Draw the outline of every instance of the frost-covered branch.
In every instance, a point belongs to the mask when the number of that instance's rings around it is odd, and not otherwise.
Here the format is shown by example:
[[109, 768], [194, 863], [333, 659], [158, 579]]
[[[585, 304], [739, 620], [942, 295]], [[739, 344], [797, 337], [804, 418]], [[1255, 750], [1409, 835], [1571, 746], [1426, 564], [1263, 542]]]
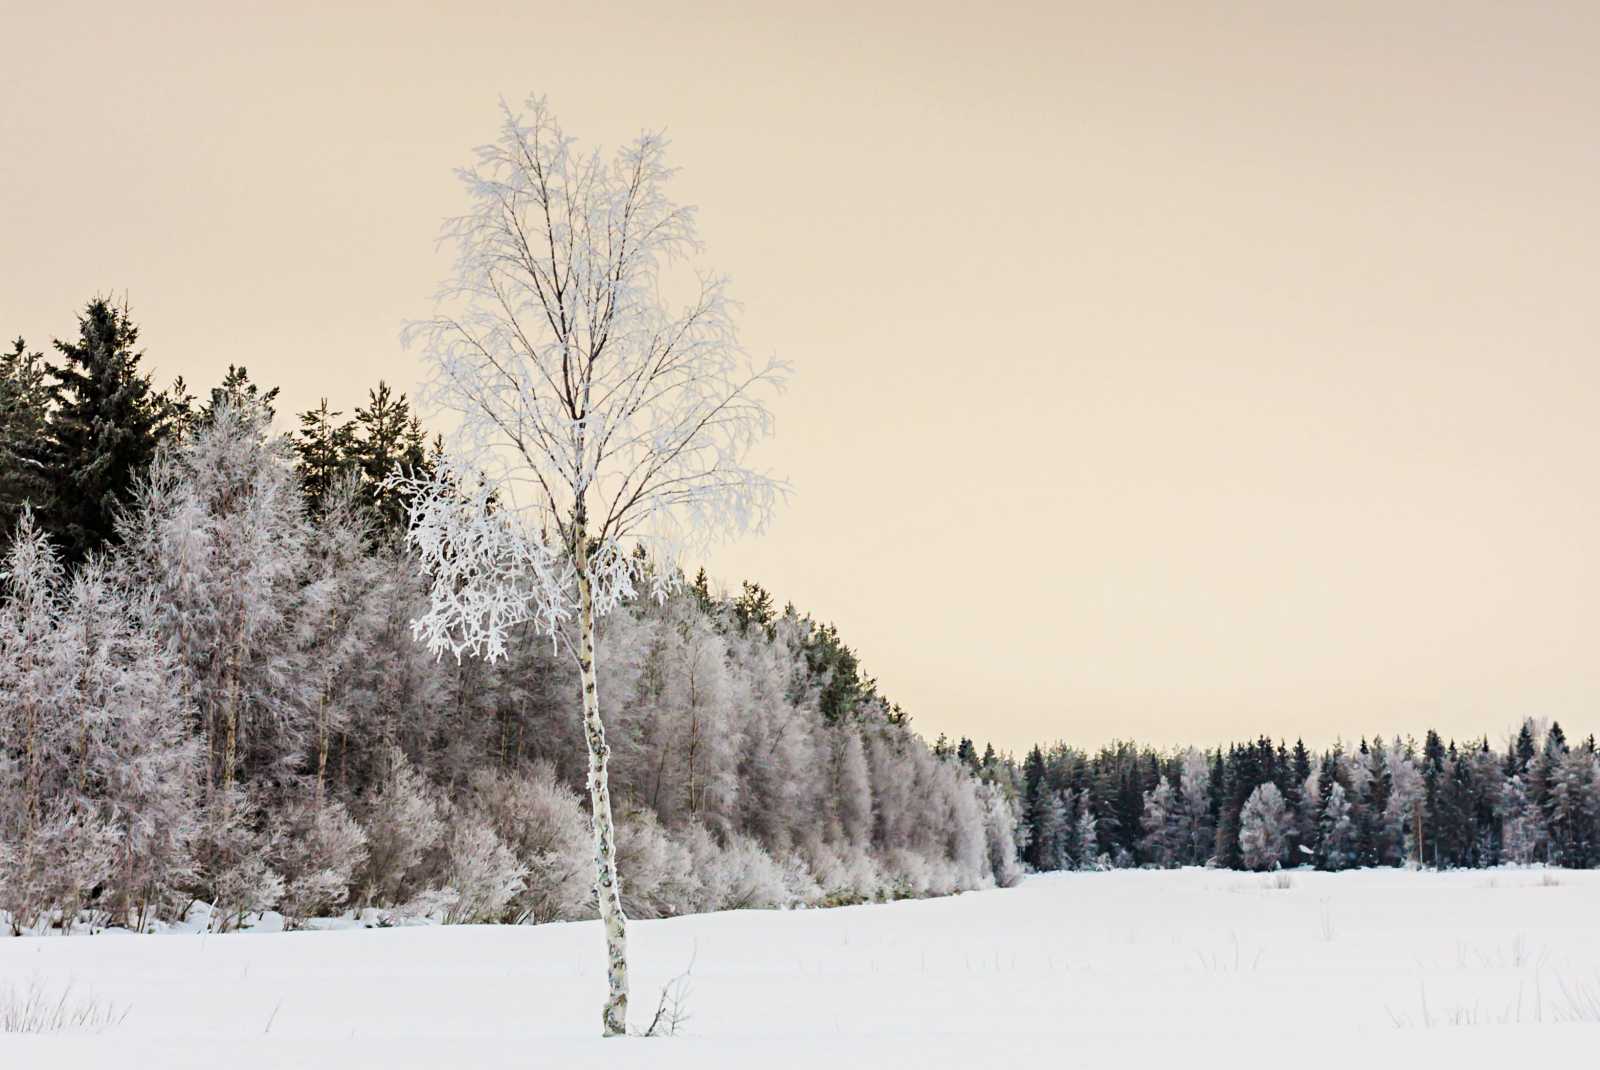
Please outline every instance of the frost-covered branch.
[[432, 609], [417, 630], [435, 650], [500, 656], [510, 628], [528, 623], [552, 635], [577, 612], [576, 568], [584, 559], [599, 615], [645, 587], [659, 598], [678, 578], [677, 561], [717, 538], [761, 529], [786, 489], [782, 482], [748, 464], [748, 453], [773, 427], [765, 398], [782, 386], [788, 370], [780, 361], [752, 362], [739, 345], [725, 278], [701, 273], [693, 298], [676, 310], [662, 298], [664, 269], [699, 249], [692, 210], [669, 200], [665, 137], [645, 132], [609, 161], [580, 151], [539, 98], [521, 114], [503, 105], [500, 134], [460, 174], [472, 207], [444, 225], [443, 240], [455, 249], [454, 270], [439, 291], [435, 316], [407, 328], [407, 340], [425, 350], [434, 369], [424, 399], [461, 417], [448, 462], [428, 484], [406, 487], [416, 500], [410, 537], [434, 580]]

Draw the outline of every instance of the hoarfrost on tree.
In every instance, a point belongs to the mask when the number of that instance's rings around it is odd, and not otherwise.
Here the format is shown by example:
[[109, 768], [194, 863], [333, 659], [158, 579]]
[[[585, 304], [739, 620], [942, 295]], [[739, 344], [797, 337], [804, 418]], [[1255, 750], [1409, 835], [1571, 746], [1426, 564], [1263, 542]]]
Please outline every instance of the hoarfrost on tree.
[[471, 209], [444, 225], [443, 240], [455, 249], [454, 271], [439, 292], [435, 316], [408, 328], [407, 340], [422, 345], [434, 368], [423, 399], [460, 417], [449, 454], [428, 477], [397, 476], [392, 485], [411, 499], [409, 539], [432, 579], [430, 610], [415, 622], [415, 632], [436, 651], [501, 658], [513, 628], [531, 624], [573, 653], [580, 664], [601, 917], [607, 934], [610, 994], [602, 1016], [606, 1035], [625, 1033], [627, 992], [625, 934], [595, 663], [595, 620], [643, 589], [660, 598], [678, 581], [680, 556], [714, 538], [761, 528], [785, 488], [747, 463], [748, 450], [772, 428], [765, 397], [785, 380], [784, 364], [752, 361], [739, 345], [723, 277], [697, 272], [685, 302], [673, 308], [663, 295], [699, 247], [692, 210], [669, 199], [665, 137], [645, 132], [610, 158], [579, 148], [539, 97], [521, 114], [503, 104], [499, 135], [460, 173]]

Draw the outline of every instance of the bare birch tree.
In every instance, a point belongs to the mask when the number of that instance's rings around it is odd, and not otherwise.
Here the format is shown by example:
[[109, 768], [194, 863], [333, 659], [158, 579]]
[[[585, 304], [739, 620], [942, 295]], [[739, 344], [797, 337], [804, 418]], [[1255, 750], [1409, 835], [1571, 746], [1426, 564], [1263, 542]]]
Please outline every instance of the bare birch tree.
[[607, 943], [609, 994], [602, 1013], [605, 1036], [625, 1034], [628, 990], [625, 933], [607, 776], [608, 749], [596, 681], [596, 619], [639, 592], [662, 596], [678, 581], [680, 555], [710, 539], [761, 528], [784, 490], [781, 483], [747, 465], [748, 451], [772, 426], [764, 398], [783, 383], [785, 365], [751, 361], [738, 342], [722, 277], [698, 273], [687, 300], [676, 307], [665, 298], [668, 264], [685, 268], [699, 247], [692, 210], [668, 199], [664, 137], [646, 132], [609, 158], [577, 148], [539, 97], [520, 114], [503, 103], [499, 136], [460, 174], [472, 207], [442, 230], [456, 257], [432, 319], [409, 326], [406, 340], [421, 344], [434, 369], [423, 399], [460, 417], [448, 456], [428, 479], [401, 480], [412, 500], [409, 539], [432, 579], [431, 609], [413, 628], [436, 651], [499, 658], [513, 629], [535, 626], [574, 654], [580, 671], [599, 910]]

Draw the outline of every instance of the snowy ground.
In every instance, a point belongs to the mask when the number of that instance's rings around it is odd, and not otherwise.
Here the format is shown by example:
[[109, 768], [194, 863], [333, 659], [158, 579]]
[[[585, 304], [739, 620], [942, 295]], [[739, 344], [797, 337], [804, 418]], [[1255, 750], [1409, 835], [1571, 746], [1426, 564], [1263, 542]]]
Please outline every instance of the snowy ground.
[[662, 983], [693, 964], [686, 1036], [604, 1041], [595, 1036], [604, 977], [597, 923], [518, 928], [457, 927], [270, 934], [58, 937], [0, 940], [0, 1000], [7, 981], [72, 992], [128, 1012], [121, 1024], [99, 1034], [0, 1037], [0, 1067], [696, 1067], [972, 1067], [1033, 1063], [1068, 1066], [1268, 1065], [1357, 1067], [1526, 1065], [1554, 1053], [1583, 1066], [1600, 1047], [1600, 872], [1537, 871], [1293, 873], [1284, 889], [1272, 877], [1190, 870], [1053, 875], [1011, 889], [938, 900], [809, 912], [737, 912], [631, 925], [636, 1019], [649, 1014]]

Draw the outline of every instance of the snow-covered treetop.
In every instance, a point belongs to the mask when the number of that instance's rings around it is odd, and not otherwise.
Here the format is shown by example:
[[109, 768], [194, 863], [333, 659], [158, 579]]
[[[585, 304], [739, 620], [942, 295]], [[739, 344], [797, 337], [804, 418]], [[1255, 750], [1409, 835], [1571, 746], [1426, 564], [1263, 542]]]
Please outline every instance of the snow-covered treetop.
[[422, 399], [461, 418], [447, 457], [432, 478], [407, 485], [413, 500], [410, 539], [435, 581], [433, 610], [417, 627], [435, 649], [498, 656], [510, 625], [531, 620], [553, 635], [574, 610], [578, 561], [586, 559], [597, 612], [604, 613], [646, 581], [658, 597], [676, 580], [680, 555], [714, 538], [762, 528], [785, 486], [745, 463], [750, 448], [772, 428], [765, 398], [784, 383], [785, 364], [752, 361], [738, 343], [723, 277], [700, 273], [694, 297], [675, 308], [662, 296], [662, 268], [699, 250], [692, 210], [668, 199], [664, 136], [644, 133], [609, 159], [577, 147], [539, 97], [520, 114], [504, 104], [499, 136], [461, 174], [472, 208], [444, 225], [443, 240], [455, 248], [454, 270], [438, 294], [434, 318], [407, 327], [407, 342], [422, 345], [434, 368]]

